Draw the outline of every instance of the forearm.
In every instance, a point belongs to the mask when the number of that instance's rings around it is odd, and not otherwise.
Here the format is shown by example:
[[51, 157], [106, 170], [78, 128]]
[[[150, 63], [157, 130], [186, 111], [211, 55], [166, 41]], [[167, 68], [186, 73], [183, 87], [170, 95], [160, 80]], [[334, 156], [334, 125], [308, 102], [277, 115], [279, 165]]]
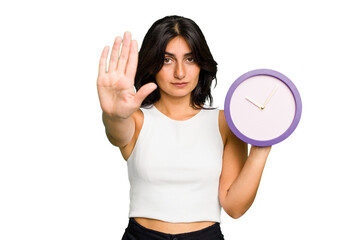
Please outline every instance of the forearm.
[[105, 127], [107, 136], [110, 142], [114, 145], [120, 147], [122, 147], [129, 143], [133, 136], [135, 131], [135, 122], [133, 118], [131, 117], [124, 119], [113, 118], [108, 115], [104, 113], [103, 112], [102, 119], [103, 117], [103, 122]]
[[260, 182], [263, 171], [270, 149], [270, 147], [266, 148], [261, 148], [252, 146], [249, 156], [244, 165], [240, 173], [230, 187], [226, 196], [226, 205], [228, 210], [233, 218], [238, 218], [242, 215], [249, 209], [253, 202], [255, 198]]

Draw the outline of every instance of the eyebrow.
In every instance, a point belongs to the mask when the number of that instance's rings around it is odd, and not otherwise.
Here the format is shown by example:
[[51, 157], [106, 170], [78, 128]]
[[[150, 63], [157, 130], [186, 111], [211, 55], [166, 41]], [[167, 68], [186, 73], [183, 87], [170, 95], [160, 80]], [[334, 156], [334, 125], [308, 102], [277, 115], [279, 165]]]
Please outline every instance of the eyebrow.
[[[175, 56], [173, 53], [165, 52], [165, 55], [168, 55], [172, 57], [176, 57]], [[190, 53], [185, 53], [184, 56], [190, 56], [194, 53], [192, 52], [188, 52]]]

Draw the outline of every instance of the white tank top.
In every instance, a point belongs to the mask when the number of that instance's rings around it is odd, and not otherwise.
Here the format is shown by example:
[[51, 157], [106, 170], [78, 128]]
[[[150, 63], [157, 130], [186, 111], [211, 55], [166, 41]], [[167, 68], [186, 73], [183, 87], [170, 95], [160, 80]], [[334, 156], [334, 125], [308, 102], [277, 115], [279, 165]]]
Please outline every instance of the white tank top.
[[129, 217], [142, 217], [156, 219], [168, 222], [186, 222], [209, 221], [220, 222], [221, 207], [218, 194], [219, 186], [219, 180], [222, 168], [223, 144], [219, 128], [219, 110], [202, 110], [193, 117], [184, 121], [172, 120], [153, 106], [149, 109], [141, 108], [144, 115], [143, 125], [132, 153], [127, 161], [130, 186], [130, 200]]

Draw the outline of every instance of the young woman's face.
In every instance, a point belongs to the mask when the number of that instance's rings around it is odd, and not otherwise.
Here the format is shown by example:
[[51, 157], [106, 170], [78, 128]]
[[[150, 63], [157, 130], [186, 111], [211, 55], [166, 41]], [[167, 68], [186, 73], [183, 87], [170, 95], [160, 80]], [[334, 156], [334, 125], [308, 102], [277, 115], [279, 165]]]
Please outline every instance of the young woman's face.
[[174, 97], [190, 97], [191, 92], [194, 90], [197, 85], [199, 77], [200, 68], [194, 60], [192, 52], [188, 44], [184, 38], [180, 36], [178, 36], [169, 41], [165, 51], [164, 64], [160, 71], [156, 75], [156, 79], [161, 95], [165, 94]]

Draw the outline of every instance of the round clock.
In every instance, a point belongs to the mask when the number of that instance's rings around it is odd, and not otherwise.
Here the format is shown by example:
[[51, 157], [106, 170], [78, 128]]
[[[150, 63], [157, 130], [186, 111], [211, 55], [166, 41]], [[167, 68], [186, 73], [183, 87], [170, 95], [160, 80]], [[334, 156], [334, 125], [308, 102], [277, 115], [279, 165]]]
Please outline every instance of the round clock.
[[224, 110], [226, 120], [231, 131], [239, 138], [245, 142], [257, 146], [270, 146], [278, 143], [282, 141], [292, 134], [299, 122], [302, 110], [302, 104], [299, 92], [291, 80], [279, 72], [268, 69], [258, 69], [246, 73], [241, 76], [231, 85], [226, 96]]

